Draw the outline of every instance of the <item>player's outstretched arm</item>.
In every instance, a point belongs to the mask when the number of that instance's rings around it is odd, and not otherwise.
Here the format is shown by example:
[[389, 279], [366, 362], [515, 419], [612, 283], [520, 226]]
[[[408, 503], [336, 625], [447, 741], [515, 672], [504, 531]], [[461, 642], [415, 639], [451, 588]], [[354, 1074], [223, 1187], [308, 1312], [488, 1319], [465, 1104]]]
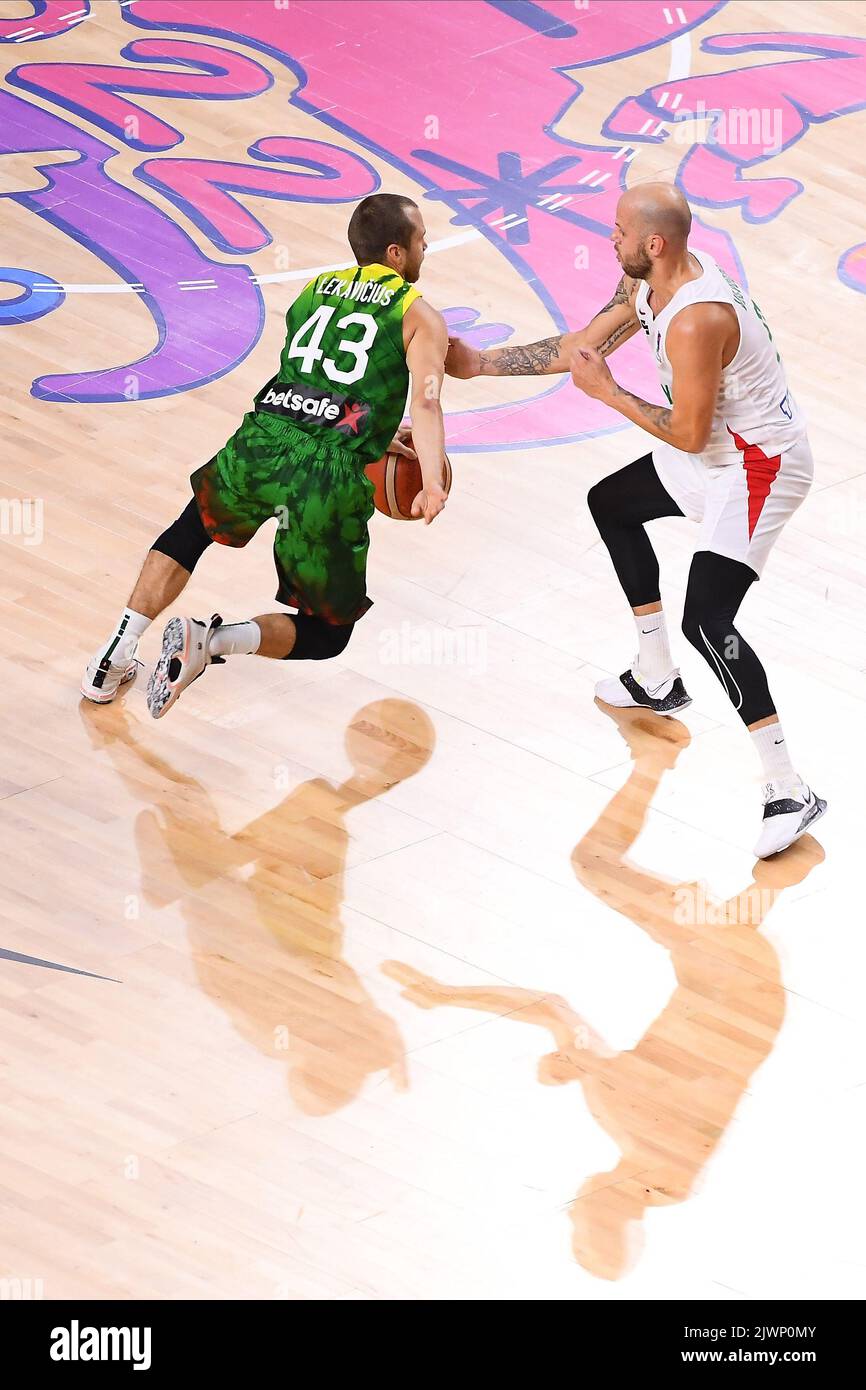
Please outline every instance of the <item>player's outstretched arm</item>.
[[443, 316], [419, 298], [408, 309], [404, 326], [407, 335], [406, 356], [411, 376], [410, 412], [413, 442], [422, 473], [422, 490], [413, 502], [412, 513], [430, 523], [443, 508], [447, 497], [444, 487], [444, 458], [445, 448], [444, 421], [441, 406], [441, 392], [445, 371], [444, 363], [448, 344], [447, 328]]
[[497, 376], [555, 374], [570, 371], [570, 361], [577, 348], [582, 346], [597, 349], [604, 357], [630, 338], [640, 327], [634, 308], [638, 282], [623, 274], [610, 301], [582, 330], [558, 335], [526, 345], [504, 347], [479, 351], [456, 338], [450, 339], [445, 371], [450, 375], [463, 379], [481, 375]]
[[571, 369], [574, 383], [588, 395], [600, 400], [655, 437], [687, 453], [701, 453], [710, 439], [719, 390], [724, 355], [731, 338], [731, 322], [725, 305], [709, 302], [689, 305], [676, 315], [667, 332], [666, 348], [672, 371], [671, 406], [662, 406], [647, 402], [619, 386], [597, 350], [578, 348], [573, 355]]

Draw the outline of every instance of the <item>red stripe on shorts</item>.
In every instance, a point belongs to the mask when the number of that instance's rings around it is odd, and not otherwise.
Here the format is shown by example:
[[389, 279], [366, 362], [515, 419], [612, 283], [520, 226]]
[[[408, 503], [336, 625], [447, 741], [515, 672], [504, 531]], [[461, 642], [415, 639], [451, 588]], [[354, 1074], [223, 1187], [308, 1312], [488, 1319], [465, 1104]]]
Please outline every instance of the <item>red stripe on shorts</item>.
[[764, 505], [780, 467], [781, 455], [769, 457], [756, 445], [749, 444], [739, 435], [728, 427], [737, 447], [743, 454], [743, 466], [746, 474], [748, 494], [748, 534], [751, 539]]

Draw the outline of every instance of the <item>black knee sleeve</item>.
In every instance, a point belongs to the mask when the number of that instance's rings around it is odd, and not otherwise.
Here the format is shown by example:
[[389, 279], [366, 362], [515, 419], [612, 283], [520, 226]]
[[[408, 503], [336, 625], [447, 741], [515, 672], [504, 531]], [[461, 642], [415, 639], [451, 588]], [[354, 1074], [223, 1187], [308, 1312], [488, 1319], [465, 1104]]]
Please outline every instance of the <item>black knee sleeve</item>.
[[212, 543], [212, 539], [204, 528], [195, 499], [191, 499], [187, 506], [178, 518], [160, 536], [150, 548], [166, 555], [191, 573], [194, 569], [204, 550]]
[[748, 566], [712, 552], [697, 552], [692, 562], [682, 622], [682, 632], [707, 662], [722, 684], [743, 722], [749, 725], [776, 713], [764, 669], [756, 654], [739, 632], [735, 624], [736, 615], [745, 593], [758, 576]]
[[293, 649], [285, 659], [290, 660], [325, 660], [339, 655], [347, 646], [354, 628], [354, 623], [342, 625], [331, 624], [320, 618], [298, 613], [292, 617], [297, 631]]
[[643, 525], [648, 521], [682, 514], [678, 506], [665, 489], [654, 466], [652, 456], [648, 454], [605, 478], [591, 488], [587, 496], [588, 506], [601, 538], [608, 550], [618, 578], [629, 603], [633, 608], [656, 602], [660, 598], [658, 561]]
[[596, 527], [600, 529], [609, 518], [611, 491], [608, 477], [591, 486], [587, 494], [587, 505]]

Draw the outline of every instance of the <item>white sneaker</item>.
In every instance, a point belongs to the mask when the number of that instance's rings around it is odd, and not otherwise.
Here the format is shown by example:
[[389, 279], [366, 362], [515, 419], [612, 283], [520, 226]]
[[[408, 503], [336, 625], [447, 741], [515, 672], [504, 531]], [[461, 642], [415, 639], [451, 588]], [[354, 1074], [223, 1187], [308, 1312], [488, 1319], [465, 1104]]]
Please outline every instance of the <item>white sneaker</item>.
[[754, 851], [758, 858], [767, 858], [782, 851], [802, 836], [826, 812], [827, 802], [815, 795], [799, 777], [786, 780], [766, 783], [763, 788], [764, 798], [763, 827]]
[[160, 718], [167, 712], [187, 687], [203, 673], [208, 664], [223, 662], [224, 658], [210, 655], [210, 645], [214, 632], [223, 623], [220, 615], [214, 615], [209, 624], [190, 618], [172, 618], [164, 629], [162, 650], [147, 686], [147, 705], [152, 718]]
[[610, 677], [598, 682], [595, 688], [596, 698], [617, 708], [636, 707], [646, 708], [663, 715], [675, 715], [693, 703], [684, 688], [679, 672], [676, 668], [661, 681], [650, 684], [640, 672], [635, 658], [631, 668], [618, 677]]
[[[113, 640], [97, 652], [87, 665], [80, 684], [80, 692], [83, 697], [95, 703], [108, 703], [113, 701], [120, 688], [134, 680], [142, 663], [136, 659], [137, 642], [122, 649]], [[122, 656], [120, 662], [112, 662], [111, 656]]]

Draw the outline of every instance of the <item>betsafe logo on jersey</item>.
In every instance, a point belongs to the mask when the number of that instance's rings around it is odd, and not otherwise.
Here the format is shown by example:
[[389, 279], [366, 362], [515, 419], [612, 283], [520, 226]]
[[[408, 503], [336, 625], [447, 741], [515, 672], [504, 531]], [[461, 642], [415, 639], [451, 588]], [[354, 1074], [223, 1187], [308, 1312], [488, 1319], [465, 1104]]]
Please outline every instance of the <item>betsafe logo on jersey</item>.
[[299, 419], [315, 420], [334, 429], [357, 434], [360, 426], [366, 421], [370, 408], [366, 402], [348, 399], [344, 396], [321, 391], [311, 386], [276, 381], [270, 383], [255, 401], [257, 411]]

